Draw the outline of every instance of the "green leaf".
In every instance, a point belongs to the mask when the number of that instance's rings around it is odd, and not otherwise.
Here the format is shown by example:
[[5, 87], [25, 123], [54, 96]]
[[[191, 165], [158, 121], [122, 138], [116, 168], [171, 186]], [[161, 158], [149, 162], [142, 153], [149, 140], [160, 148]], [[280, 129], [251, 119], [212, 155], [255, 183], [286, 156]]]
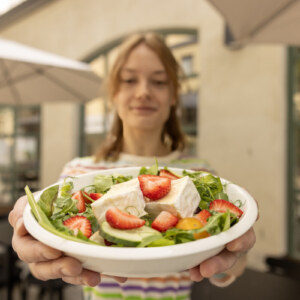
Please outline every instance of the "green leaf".
[[222, 199], [228, 201], [229, 201], [228, 195], [224, 192], [218, 192], [220, 193], [216, 193], [214, 196], [214, 199]]
[[189, 176], [192, 180], [194, 184], [197, 189], [201, 199], [199, 206], [202, 209], [209, 209], [210, 202], [216, 199], [223, 199], [228, 200], [228, 196], [225, 192], [222, 184], [220, 178], [209, 173], [201, 171], [197, 172], [190, 172], [184, 171], [183, 174], [185, 176]]
[[227, 230], [231, 227], [231, 215], [229, 211], [228, 211], [224, 213], [218, 213], [208, 218], [207, 224], [203, 227], [199, 229], [191, 230], [195, 233], [200, 233], [204, 231], [207, 231], [210, 235], [214, 235], [218, 234]]
[[149, 244], [150, 244], [157, 240], [162, 239], [162, 235], [160, 234], [155, 234], [153, 235], [144, 237], [141, 242], [136, 246], [139, 248], [149, 246]]
[[53, 211], [53, 204], [57, 197], [58, 193], [59, 185], [55, 185], [43, 191], [38, 202], [38, 204], [44, 212], [45, 213], [47, 217], [50, 217], [52, 215]]
[[194, 232], [191, 230], [186, 230], [174, 228], [172, 228], [163, 233], [164, 238], [171, 239], [169, 240], [174, 240], [177, 245], [177, 243], [181, 243], [184, 241], [191, 241], [195, 240], [194, 237]]
[[126, 176], [120, 175], [119, 176], [115, 177], [117, 176], [113, 176], [113, 183], [116, 184], [126, 182], [132, 179], [134, 177], [130, 176]]
[[74, 185], [72, 181], [68, 181], [66, 180], [73, 179], [73, 177], [66, 177], [64, 180], [64, 181], [60, 189], [60, 197], [68, 197], [70, 196], [72, 191], [74, 187]]
[[53, 228], [54, 230], [54, 227], [44, 212], [35, 200], [33, 195], [28, 186], [27, 187], [26, 185], [25, 190], [28, 200], [30, 206], [33, 214], [40, 225], [47, 229], [48, 228]]
[[158, 175], [158, 162], [156, 158], [155, 161], [156, 159], [156, 163], [148, 168], [146, 167], [141, 167], [139, 174], [140, 175], [148, 174], [151, 175]]
[[95, 232], [99, 230], [100, 226], [94, 214], [90, 205], [88, 204], [86, 205], [86, 209], [83, 213], [77, 214], [80, 215], [85, 216], [91, 223], [92, 228], [92, 232]]
[[52, 220], [59, 218], [62, 218], [64, 215], [69, 214], [75, 214], [78, 212], [77, 205], [78, 200], [76, 199], [71, 198], [71, 195], [67, 196], [69, 197], [61, 198], [63, 197], [58, 197], [54, 203], [54, 208], [53, 213], [51, 217]]
[[91, 244], [100, 245], [90, 240], [86, 240], [86, 236], [83, 240], [81, 237], [76, 237], [72, 235], [67, 231], [66, 230], [62, 231], [57, 230], [47, 217], [46, 215], [36, 202], [33, 195], [30, 190], [28, 186], [27, 187], [26, 185], [25, 190], [31, 210], [39, 225], [48, 231], [52, 233], [65, 239], [77, 242], [81, 242]]
[[169, 169], [168, 167], [164, 167], [164, 170], [168, 171], [170, 173], [175, 176], [179, 177], [180, 178], [183, 176], [178, 174], [177, 174], [174, 172], [170, 170]]
[[110, 175], [105, 175], [99, 174], [94, 177], [94, 179], [95, 191], [98, 193], [102, 193], [102, 194], [107, 192], [111, 187], [114, 183], [113, 181], [113, 177]]
[[157, 247], [166, 246], [170, 246], [175, 244], [175, 240], [172, 240], [164, 238], [159, 238], [161, 239], [157, 239], [148, 244], [148, 247]]

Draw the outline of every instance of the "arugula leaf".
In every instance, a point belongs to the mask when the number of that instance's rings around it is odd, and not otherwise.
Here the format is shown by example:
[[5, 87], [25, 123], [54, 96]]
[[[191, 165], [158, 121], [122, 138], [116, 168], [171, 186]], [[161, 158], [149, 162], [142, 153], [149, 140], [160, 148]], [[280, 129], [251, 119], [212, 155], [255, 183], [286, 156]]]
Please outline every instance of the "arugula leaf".
[[45, 213], [47, 217], [50, 217], [52, 215], [53, 209], [53, 204], [57, 197], [58, 193], [59, 185], [55, 185], [43, 191], [38, 202], [38, 204], [44, 212]]
[[220, 193], [216, 193], [214, 196], [214, 199], [222, 199], [228, 201], [229, 201], [228, 195], [224, 192], [218, 192]]
[[86, 206], [86, 210], [82, 213], [78, 214], [79, 215], [85, 216], [91, 223], [92, 228], [92, 232], [95, 232], [99, 230], [100, 226], [94, 214], [93, 213], [91, 206], [87, 204]]
[[231, 215], [229, 211], [228, 211], [224, 213], [218, 213], [208, 218], [207, 224], [203, 227], [199, 229], [197, 229], [191, 230], [195, 233], [199, 233], [205, 231], [206, 231], [211, 235], [215, 235], [227, 230], [230, 228], [230, 217]]
[[186, 230], [174, 228], [171, 228], [163, 233], [164, 238], [170, 239], [175, 241], [176, 244], [184, 242], [196, 240], [194, 238], [194, 232], [191, 230]]
[[113, 178], [113, 183], [116, 184], [125, 182], [130, 180], [134, 177], [130, 176], [126, 176], [120, 175], [116, 177], [114, 175]]
[[156, 163], [148, 168], [146, 167], [141, 167], [140, 172], [139, 170], [139, 175], [149, 174], [150, 175], [158, 175], [158, 163], [157, 159], [155, 159]]
[[66, 196], [68, 197], [58, 197], [54, 203], [54, 208], [53, 213], [51, 217], [52, 220], [54, 220], [58, 218], [61, 218], [67, 214], [68, 214], [72, 215], [77, 213], [78, 212], [77, 205], [78, 200], [71, 197], [71, 195]]
[[199, 193], [201, 200], [199, 206], [202, 209], [209, 209], [209, 206], [210, 202], [216, 199], [221, 199], [228, 200], [228, 196], [225, 192], [222, 184], [220, 178], [209, 173], [201, 171], [195, 172], [191, 172], [183, 171], [183, 175], [185, 176], [189, 176], [192, 180]]
[[147, 226], [151, 227], [151, 225], [153, 221], [153, 217], [152, 217], [148, 214], [145, 215], [140, 217], [141, 219], [145, 220], [146, 224], [145, 222], [145, 226]]

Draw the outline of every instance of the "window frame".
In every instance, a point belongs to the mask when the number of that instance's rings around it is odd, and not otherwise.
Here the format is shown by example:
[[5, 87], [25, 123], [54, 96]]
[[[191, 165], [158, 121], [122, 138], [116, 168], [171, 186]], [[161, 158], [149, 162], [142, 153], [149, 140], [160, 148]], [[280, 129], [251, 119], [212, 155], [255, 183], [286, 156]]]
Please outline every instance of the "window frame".
[[295, 208], [298, 206], [297, 193], [300, 197], [300, 191], [295, 184], [295, 176], [296, 174], [295, 169], [297, 162], [297, 137], [296, 133], [300, 126], [300, 121], [295, 118], [294, 94], [297, 88], [295, 80], [295, 70], [296, 62], [300, 60], [300, 52], [294, 47], [289, 47], [287, 52], [288, 56], [287, 60], [288, 64], [287, 83], [287, 96], [288, 100], [287, 119], [287, 152], [287, 201], [287, 225], [288, 247], [288, 255], [294, 258], [300, 259], [300, 249], [297, 249], [297, 244], [296, 246], [297, 239], [296, 235], [300, 233], [300, 224], [297, 225], [296, 219], [297, 217]]
[[[40, 117], [41, 117], [41, 109], [39, 105], [20, 106], [4, 105], [0, 105], [0, 109], [5, 109], [7, 108], [12, 110], [13, 112], [14, 126], [12, 134], [0, 134], [0, 138], [11, 138], [13, 141], [11, 149], [11, 162], [9, 166], [5, 167], [0, 167], [0, 173], [4, 173], [7, 172], [11, 173], [11, 177], [10, 184], [12, 188], [12, 193], [11, 197], [12, 201], [7, 205], [12, 205], [18, 199], [19, 195], [17, 187], [18, 178], [18, 174], [24, 171], [23, 167], [19, 169], [16, 159], [16, 145], [18, 137], [31, 137], [35, 138], [37, 143], [36, 156], [36, 165], [33, 169], [31, 166], [26, 169], [26, 171], [31, 170], [37, 171], [38, 175], [40, 172], [40, 145], [41, 123], [41, 118], [39, 118], [39, 131], [36, 133], [24, 133], [18, 132], [18, 123], [19, 111], [23, 110], [32, 109], [37, 109]], [[34, 186], [31, 191], [35, 191]], [[39, 179], [36, 184], [39, 185]]]

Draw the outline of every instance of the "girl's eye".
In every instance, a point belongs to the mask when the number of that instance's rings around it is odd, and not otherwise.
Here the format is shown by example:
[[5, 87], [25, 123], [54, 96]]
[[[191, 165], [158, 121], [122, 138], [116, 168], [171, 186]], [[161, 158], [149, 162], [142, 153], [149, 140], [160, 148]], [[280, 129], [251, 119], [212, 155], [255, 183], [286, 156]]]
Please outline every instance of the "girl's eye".
[[154, 80], [153, 82], [157, 85], [163, 85], [167, 84], [167, 81], [159, 80]]
[[131, 84], [136, 82], [136, 79], [132, 78], [127, 78], [129, 79], [122, 79], [123, 84], [124, 83]]

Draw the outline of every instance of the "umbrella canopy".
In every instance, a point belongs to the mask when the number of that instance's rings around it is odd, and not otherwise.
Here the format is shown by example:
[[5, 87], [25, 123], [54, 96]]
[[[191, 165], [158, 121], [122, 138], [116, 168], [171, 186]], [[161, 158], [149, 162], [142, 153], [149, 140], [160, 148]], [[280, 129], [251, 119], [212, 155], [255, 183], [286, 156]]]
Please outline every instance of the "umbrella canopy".
[[99, 96], [101, 79], [93, 72], [88, 64], [83, 63], [69, 59], [7, 40], [0, 38], [0, 104], [21, 105], [39, 104], [46, 101], [69, 101], [84, 102]]
[[239, 44], [243, 44], [251, 42], [274, 43], [283, 43], [289, 45], [300, 45], [300, 36], [299, 32], [300, 20], [300, 0], [208, 0], [225, 17], [229, 31], [227, 42]]

